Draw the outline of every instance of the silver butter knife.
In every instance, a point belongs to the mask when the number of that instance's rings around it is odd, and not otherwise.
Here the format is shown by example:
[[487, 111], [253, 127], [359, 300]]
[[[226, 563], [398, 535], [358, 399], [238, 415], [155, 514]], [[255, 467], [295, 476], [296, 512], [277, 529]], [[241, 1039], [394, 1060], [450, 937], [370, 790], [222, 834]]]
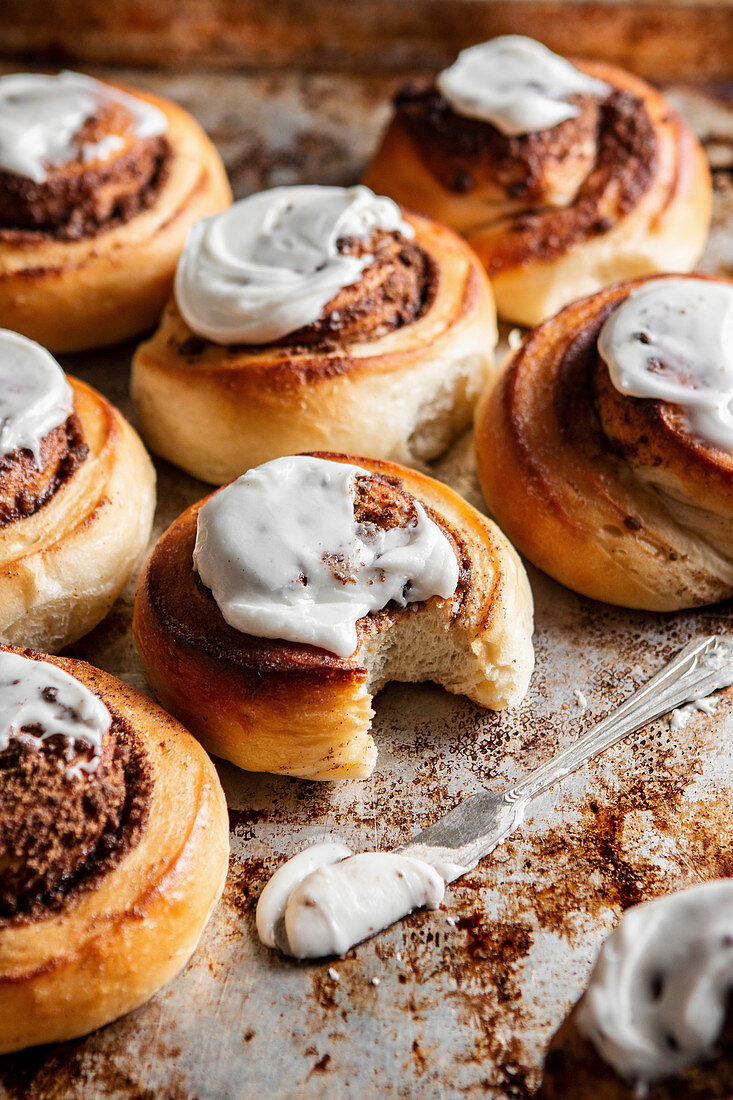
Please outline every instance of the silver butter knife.
[[450, 882], [472, 868], [499, 845], [521, 824], [526, 810], [532, 800], [629, 735], [680, 706], [703, 698], [722, 688], [733, 685], [733, 640], [718, 636], [707, 636], [692, 641], [655, 675], [617, 708], [567, 748], [531, 772], [508, 791], [498, 793], [487, 791], [471, 796], [397, 850], [404, 854], [426, 859], [435, 865], [441, 860], [456, 867], [456, 873], [444, 880]]
[[389, 852], [352, 854], [341, 844], [327, 844], [304, 850], [279, 868], [261, 894], [257, 912], [257, 927], [262, 942], [301, 959], [343, 953], [357, 943], [402, 918], [421, 905], [436, 906], [440, 902], [444, 885], [458, 879], [503, 842], [521, 823], [531, 800], [627, 736], [680, 706], [707, 697], [719, 689], [733, 685], [733, 638], [707, 635], [690, 642], [652, 678], [578, 740], [504, 792], [483, 791], [468, 798], [402, 846]]

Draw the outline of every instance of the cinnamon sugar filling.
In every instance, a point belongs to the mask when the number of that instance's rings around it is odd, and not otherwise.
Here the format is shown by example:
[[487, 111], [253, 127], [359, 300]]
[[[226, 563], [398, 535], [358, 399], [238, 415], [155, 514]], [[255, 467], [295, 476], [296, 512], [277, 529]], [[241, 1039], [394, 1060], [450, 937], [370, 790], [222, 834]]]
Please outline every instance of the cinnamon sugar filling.
[[64, 423], [47, 434], [40, 444], [39, 465], [30, 450], [25, 449], [13, 452], [0, 458], [0, 528], [36, 513], [55, 494], [87, 457], [88, 447], [84, 440], [81, 424], [76, 414], [72, 414]]
[[314, 322], [276, 341], [272, 346], [302, 347], [324, 351], [333, 350], [346, 343], [357, 343], [378, 338], [412, 323], [425, 313], [433, 300], [437, 284], [437, 272], [430, 258], [424, 250], [398, 233], [377, 233], [368, 241], [346, 239], [339, 242], [339, 251], [358, 256], [370, 253], [375, 258], [364, 270], [358, 283], [345, 287], [325, 305], [319, 318]]
[[153, 782], [138, 738], [125, 720], [113, 713], [113, 723], [106, 738], [96, 771], [69, 779], [65, 739], [49, 737], [39, 748], [14, 739], [0, 757], [0, 929], [5, 922], [35, 921], [89, 890], [116, 866], [138, 842], [149, 813]]
[[[496, 275], [504, 268], [560, 254], [577, 242], [607, 231], [637, 206], [654, 181], [658, 160], [658, 143], [654, 127], [643, 101], [628, 91], [614, 90], [601, 104], [587, 97], [573, 97], [581, 114], [544, 132], [509, 138], [489, 123], [458, 116], [436, 90], [405, 89], [397, 98], [397, 115], [413, 138], [426, 165], [450, 192], [470, 193], [489, 180], [504, 189], [507, 199], [525, 202], [528, 209], [509, 215], [500, 208], [492, 223], [505, 229], [505, 239], [498, 241], [487, 272]], [[557, 205], [548, 204], [547, 195], [559, 182], [568, 192], [566, 201]], [[492, 224], [491, 208], [487, 205], [485, 227]]]
[[[607, 303], [569, 345], [558, 368], [558, 384], [555, 388], [554, 399], [557, 422], [565, 440], [593, 464], [610, 453], [633, 470], [640, 466], [661, 466], [673, 459], [669, 449], [670, 437], [655, 444], [656, 434], [663, 422], [685, 446], [686, 460], [706, 469], [709, 475], [730, 480], [733, 475], [729, 462], [712, 450], [701, 451], [687, 426], [681, 409], [656, 399], [633, 397], [621, 394], [613, 387], [607, 365], [598, 352], [597, 344], [600, 331], [606, 319], [624, 301], [625, 295]], [[625, 524], [631, 529], [637, 529], [631, 517]]]
[[[236, 359], [245, 351], [255, 355], [266, 348], [283, 348], [294, 354], [301, 352], [327, 354], [338, 351], [346, 345], [373, 340], [412, 323], [429, 311], [436, 295], [439, 275], [433, 260], [420, 246], [396, 233], [378, 233], [369, 241], [350, 239], [339, 242], [340, 251], [357, 255], [372, 254], [375, 258], [364, 270], [359, 282], [344, 288], [326, 304], [317, 320], [271, 343], [260, 345], [231, 345], [227, 353]], [[178, 354], [190, 363], [212, 346], [204, 338], [192, 333], [176, 347]]]
[[[131, 132], [131, 114], [118, 104], [111, 104], [85, 123], [77, 135], [78, 157], [67, 164], [50, 168], [44, 181], [40, 182], [0, 169], [0, 240], [15, 240], [30, 235], [35, 239], [38, 235], [57, 240], [72, 240], [91, 236], [126, 222], [152, 205], [167, 175], [171, 149], [165, 137], [139, 138]], [[100, 143], [111, 137], [120, 138], [121, 147], [103, 160], [84, 162], [81, 148]]]
[[[356, 478], [354, 504], [354, 513], [356, 521], [364, 525], [386, 530], [396, 527], [407, 527], [417, 522], [415, 499], [405, 488], [401, 479], [385, 475], [371, 474]], [[426, 513], [450, 542], [459, 564], [458, 582], [452, 600], [453, 607], [452, 618], [457, 616], [467, 594], [471, 573], [470, 555], [458, 532], [446, 524], [442, 517], [427, 505], [423, 504]], [[370, 627], [378, 627], [384, 616], [407, 614], [420, 607], [421, 603], [413, 603], [404, 608], [390, 602], [385, 608], [371, 613], [361, 620], [362, 634], [368, 634]]]
[[[262, 686], [262, 675], [283, 674], [296, 676], [353, 674], [354, 662], [308, 645], [256, 637], [241, 632], [226, 623], [209, 589], [204, 586], [192, 564], [196, 527], [195, 514], [165, 533], [153, 552], [145, 576], [147, 595], [157, 623], [175, 645], [187, 648], [216, 662], [228, 662], [237, 669], [237, 676], [250, 678], [253, 691]], [[356, 479], [355, 516], [359, 522], [388, 529], [414, 522], [416, 514], [413, 498], [399, 478], [378, 474], [366, 474]], [[427, 505], [423, 504], [427, 514], [449, 540], [459, 562], [459, 579], [452, 601], [452, 615], [457, 618], [469, 595], [472, 572], [470, 552], [459, 532]], [[391, 619], [411, 613], [423, 605], [416, 602], [405, 608], [392, 604], [361, 619], [357, 625], [359, 644]], [[316, 457], [331, 458], [328, 453]]]
[[607, 438], [603, 430], [599, 413], [594, 379], [599, 369], [606, 368], [598, 353], [597, 343], [600, 330], [608, 315], [618, 306], [619, 302], [609, 302], [578, 334], [567, 349], [558, 370], [558, 383], [554, 393], [555, 410], [559, 426], [565, 438], [577, 449], [591, 457], [613, 448], [613, 444]]
[[577, 185], [592, 167], [602, 107], [594, 96], [576, 95], [568, 99], [579, 111], [578, 115], [547, 130], [511, 137], [504, 134], [493, 124], [456, 113], [446, 98], [432, 85], [413, 83], [402, 89], [395, 98], [397, 116], [417, 143], [422, 159], [447, 190], [457, 193], [468, 193], [490, 181], [502, 187], [509, 198], [542, 201], [552, 176], [559, 173], [565, 176], [570, 168], [575, 174], [582, 173]]

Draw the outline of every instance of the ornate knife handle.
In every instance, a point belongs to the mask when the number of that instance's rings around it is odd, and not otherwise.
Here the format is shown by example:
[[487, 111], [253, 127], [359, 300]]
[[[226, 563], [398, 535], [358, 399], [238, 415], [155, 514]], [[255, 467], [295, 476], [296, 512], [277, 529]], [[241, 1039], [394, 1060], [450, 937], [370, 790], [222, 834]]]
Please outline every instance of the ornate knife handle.
[[614, 711], [585, 734], [579, 740], [527, 775], [504, 796], [511, 802], [527, 802], [633, 732], [678, 706], [704, 697], [721, 688], [733, 684], [733, 641], [719, 636], [698, 638], [683, 648], [678, 655]]

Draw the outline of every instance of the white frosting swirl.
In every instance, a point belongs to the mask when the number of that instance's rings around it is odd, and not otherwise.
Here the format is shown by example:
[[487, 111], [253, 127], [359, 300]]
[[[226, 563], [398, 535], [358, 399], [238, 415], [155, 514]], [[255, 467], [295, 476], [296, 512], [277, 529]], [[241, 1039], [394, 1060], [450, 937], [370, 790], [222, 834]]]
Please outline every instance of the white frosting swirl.
[[369, 239], [375, 231], [396, 232], [411, 238], [414, 231], [402, 218], [399, 208], [392, 200], [375, 195], [363, 185], [347, 188], [315, 186], [278, 187], [247, 197], [221, 213], [202, 220], [191, 228], [176, 271], [175, 297], [182, 316], [193, 331], [216, 344], [268, 343], [318, 319], [325, 304], [344, 287], [357, 283], [365, 267], [375, 258], [371, 255], [357, 256], [339, 253], [338, 242], [344, 238]]
[[733, 880], [714, 882], [630, 908], [604, 944], [578, 1012], [577, 1023], [582, 1034], [590, 1039], [601, 1057], [624, 1079], [649, 1082], [678, 1072], [688, 1065], [712, 1056], [725, 1019], [727, 1003], [733, 986]]
[[79, 150], [74, 140], [85, 122], [97, 113], [101, 105], [112, 102], [120, 103], [132, 114], [136, 134], [143, 138], [161, 135], [167, 130], [167, 121], [163, 112], [150, 103], [82, 74], [64, 71], [54, 76], [35, 73], [12, 74], [0, 77], [0, 168], [39, 182], [46, 180], [48, 167], [62, 165], [74, 159], [81, 153], [82, 160], [103, 159], [121, 146], [121, 139], [110, 135], [101, 142], [84, 146]]
[[733, 453], [733, 285], [711, 280], [688, 278], [654, 279], [637, 288], [606, 320], [599, 335], [598, 350], [607, 365], [613, 386], [625, 395], [659, 400], [679, 405], [683, 410], [691, 430], [708, 445]]
[[268, 881], [259, 898], [256, 911], [256, 927], [261, 942], [266, 946], [287, 952], [288, 945], [284, 922], [285, 911], [289, 897], [300, 883], [314, 871], [344, 859], [352, 855], [351, 849], [339, 841], [325, 841], [308, 847], [282, 864]]
[[203, 583], [209, 588], [226, 622], [238, 630], [256, 636], [312, 644], [346, 657], [357, 649], [356, 621], [393, 600], [401, 606], [437, 595], [447, 598], [454, 594], [459, 574], [457, 559], [448, 539], [416, 500], [417, 521], [411, 525], [384, 530], [357, 523], [354, 513], [354, 479], [369, 472], [354, 465], [304, 456], [278, 458], [253, 469], [214, 495], [199, 511], [194, 563]]
[[444, 896], [445, 882], [437, 870], [421, 860], [395, 852], [368, 852], [354, 855], [343, 845], [329, 842], [304, 850], [280, 867], [266, 885], [257, 905], [257, 928], [261, 941], [299, 959], [341, 955], [358, 943], [420, 907], [439, 908]]
[[40, 459], [40, 442], [49, 432], [64, 423], [73, 411], [73, 391], [63, 371], [54, 358], [40, 345], [13, 331], [0, 329], [0, 457], [25, 447], [32, 451], [37, 465]]
[[453, 65], [437, 76], [437, 87], [457, 114], [491, 123], [506, 135], [513, 136], [545, 130], [579, 114], [577, 107], [567, 102], [567, 97], [578, 94], [603, 97], [611, 90], [606, 83], [589, 76], [533, 39], [519, 35], [501, 36], [461, 51]]
[[59, 735], [67, 741], [66, 759], [69, 764], [67, 771], [69, 777], [96, 770], [105, 736], [112, 722], [111, 714], [101, 700], [79, 681], [52, 663], [30, 659], [12, 652], [0, 651], [0, 753], [9, 747], [11, 738], [40, 748], [45, 740]]

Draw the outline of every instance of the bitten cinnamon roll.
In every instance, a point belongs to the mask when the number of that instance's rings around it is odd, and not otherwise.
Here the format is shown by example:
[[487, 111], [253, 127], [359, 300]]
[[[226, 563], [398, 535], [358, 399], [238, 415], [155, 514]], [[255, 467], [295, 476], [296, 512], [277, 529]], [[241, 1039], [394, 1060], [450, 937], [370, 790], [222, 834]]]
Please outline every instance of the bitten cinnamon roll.
[[117, 410], [88, 385], [66, 376], [46, 349], [16, 333], [0, 329], [0, 641], [57, 650], [81, 637], [102, 619], [124, 587], [148, 542], [155, 506], [155, 472], [139, 438]]
[[372, 696], [389, 681], [434, 681], [493, 710], [520, 703], [533, 668], [531, 592], [518, 556], [497, 529], [446, 486], [404, 467], [371, 459], [326, 454], [280, 458], [260, 466], [185, 512], [160, 539], [140, 576], [133, 631], [145, 670], [162, 703], [183, 720], [207, 749], [247, 769], [325, 780], [368, 776], [375, 766], [376, 750], [370, 731]]
[[731, 991], [733, 987], [733, 882], [715, 881], [630, 908], [604, 943], [585, 992], [553, 1038], [546, 1059], [543, 1083], [538, 1096], [544, 1100], [585, 1100], [592, 1095], [601, 1100], [712, 1100], [733, 1095], [733, 1017], [731, 1013]]
[[232, 197], [220, 157], [192, 116], [159, 96], [109, 85], [78, 73], [62, 72], [57, 75], [17, 74], [0, 77], [0, 324], [25, 334], [56, 352], [84, 350], [114, 343], [145, 331], [157, 321], [171, 287], [176, 263], [190, 226], [201, 217], [226, 208]]
[[497, 335], [493, 297], [481, 265], [464, 242], [442, 226], [399, 210], [395, 204], [362, 188], [302, 186], [272, 189], [238, 202], [229, 211], [194, 226], [178, 265], [174, 293], [156, 334], [138, 349], [133, 363], [132, 388], [142, 434], [153, 451], [202, 479], [220, 485], [263, 461], [299, 451], [328, 448], [412, 463], [435, 457], [469, 424], [477, 397], [491, 369]]
[[82, 662], [0, 645], [0, 1028], [0, 1053], [80, 1036], [139, 1006], [186, 964], [223, 888], [228, 858], [228, 821], [224, 795], [212, 762], [188, 732], [145, 697], [109, 675]]
[[635, 280], [572, 304], [530, 334], [495, 387], [484, 396], [477, 411], [476, 442], [480, 481], [490, 509], [513, 543], [537, 565], [579, 593], [624, 606], [654, 610], [672, 610], [714, 602], [733, 595], [733, 360], [732, 356], [733, 282], [691, 275]]
[[368, 186], [445, 223], [462, 233], [482, 260], [491, 280], [501, 318], [534, 326], [572, 300], [619, 280], [658, 272], [691, 270], [702, 252], [711, 216], [711, 183], [704, 155], [692, 132], [668, 102], [646, 83], [625, 71], [600, 61], [567, 61], [527, 37], [505, 36], [467, 49], [432, 84], [410, 84], [397, 95], [393, 119], [365, 179]]

